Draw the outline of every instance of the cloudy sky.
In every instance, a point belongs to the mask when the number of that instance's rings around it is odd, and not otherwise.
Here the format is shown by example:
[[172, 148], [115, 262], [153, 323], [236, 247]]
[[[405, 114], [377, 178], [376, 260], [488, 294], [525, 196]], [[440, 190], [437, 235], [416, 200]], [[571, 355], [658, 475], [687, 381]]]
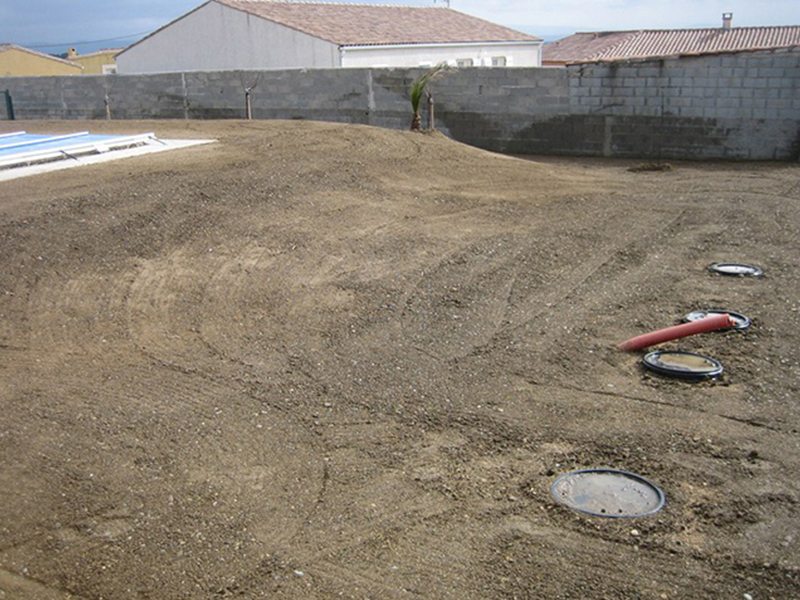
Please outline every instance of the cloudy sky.
[[[734, 12], [734, 26], [800, 25], [800, 0], [451, 0], [451, 8], [550, 40], [579, 31], [638, 29], [715, 27], [720, 25], [722, 12]], [[9, 42], [53, 53], [63, 52], [71, 45], [84, 53], [103, 47], [123, 47], [199, 5], [202, 0], [1, 0], [0, 5], [0, 43]], [[435, 0], [363, 0], [372, 3], [414, 5], [430, 5]]]

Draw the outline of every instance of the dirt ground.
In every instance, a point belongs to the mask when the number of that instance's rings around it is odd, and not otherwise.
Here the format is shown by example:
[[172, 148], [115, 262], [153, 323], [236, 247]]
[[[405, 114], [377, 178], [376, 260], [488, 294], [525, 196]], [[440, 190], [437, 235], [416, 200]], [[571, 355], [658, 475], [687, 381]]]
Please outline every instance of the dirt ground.
[[[635, 161], [503, 158], [440, 137], [334, 124], [291, 122], [162, 122], [4, 122], [0, 131], [155, 132], [163, 138], [216, 137], [215, 144], [0, 183], [0, 599], [245, 599], [800, 599], [800, 164], [675, 164], [666, 172], [629, 172]], [[719, 358], [727, 370], [719, 381], [693, 384], [649, 375], [639, 364], [644, 352], [622, 353], [615, 345], [631, 336], [673, 324], [695, 308], [730, 308], [753, 318], [751, 331], [707, 334], [660, 346], [700, 351]], [[554, 502], [549, 489], [555, 478], [574, 469], [605, 466], [640, 473], [664, 489], [667, 505], [654, 516], [624, 520], [583, 516]], [[716, 261], [750, 262], [766, 270], [762, 279], [714, 276], [706, 268]]]

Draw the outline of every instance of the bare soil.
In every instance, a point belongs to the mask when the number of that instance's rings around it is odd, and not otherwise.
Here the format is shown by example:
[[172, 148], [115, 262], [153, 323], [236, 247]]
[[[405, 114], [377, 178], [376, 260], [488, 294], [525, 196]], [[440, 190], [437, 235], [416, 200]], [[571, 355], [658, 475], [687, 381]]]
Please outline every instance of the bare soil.
[[[669, 171], [630, 172], [635, 161], [512, 158], [486, 153], [440, 137], [346, 125], [294, 122], [166, 122], [4, 123], [0, 130], [154, 132], [164, 138], [217, 137], [215, 144], [0, 183], [0, 598], [9, 599], [429, 599], [781, 599], [800, 598], [800, 165], [675, 163]], [[730, 308], [753, 318], [751, 331], [699, 335], [660, 346], [704, 352], [719, 359], [727, 369], [719, 382], [689, 383], [647, 374], [639, 363], [644, 352], [622, 353], [616, 345], [634, 335], [671, 325], [695, 308]], [[562, 472], [602, 466], [636, 472], [660, 486], [667, 496], [664, 510], [648, 518], [608, 519], [580, 515], [554, 502], [549, 487]], [[749, 262], [765, 269], [762, 279], [714, 276], [706, 268], [717, 261]]]

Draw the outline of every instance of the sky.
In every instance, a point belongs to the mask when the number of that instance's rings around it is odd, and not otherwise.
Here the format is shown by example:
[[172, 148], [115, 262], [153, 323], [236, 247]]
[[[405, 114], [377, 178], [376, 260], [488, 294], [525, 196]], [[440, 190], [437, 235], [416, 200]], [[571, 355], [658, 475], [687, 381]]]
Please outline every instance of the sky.
[[[450, 0], [450, 8], [552, 41], [579, 31], [593, 31], [719, 27], [723, 12], [733, 12], [733, 26], [800, 25], [800, 0]], [[8, 42], [54, 54], [64, 52], [74, 46], [82, 54], [102, 48], [125, 47], [161, 26], [202, 4], [202, 0], [3, 0], [0, 4], [0, 43]], [[435, 0], [361, 0], [373, 4], [431, 5]], [[446, 0], [438, 0], [440, 6]]]

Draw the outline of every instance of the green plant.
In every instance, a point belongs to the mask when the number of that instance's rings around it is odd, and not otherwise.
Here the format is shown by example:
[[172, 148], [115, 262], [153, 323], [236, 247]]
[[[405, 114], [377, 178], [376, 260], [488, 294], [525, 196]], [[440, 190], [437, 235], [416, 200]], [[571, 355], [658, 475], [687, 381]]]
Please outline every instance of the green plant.
[[415, 131], [421, 131], [421, 120], [419, 112], [421, 101], [424, 94], [429, 83], [445, 74], [455, 69], [444, 62], [441, 62], [418, 77], [413, 81], [410, 87], [410, 99], [413, 113], [410, 130]]

